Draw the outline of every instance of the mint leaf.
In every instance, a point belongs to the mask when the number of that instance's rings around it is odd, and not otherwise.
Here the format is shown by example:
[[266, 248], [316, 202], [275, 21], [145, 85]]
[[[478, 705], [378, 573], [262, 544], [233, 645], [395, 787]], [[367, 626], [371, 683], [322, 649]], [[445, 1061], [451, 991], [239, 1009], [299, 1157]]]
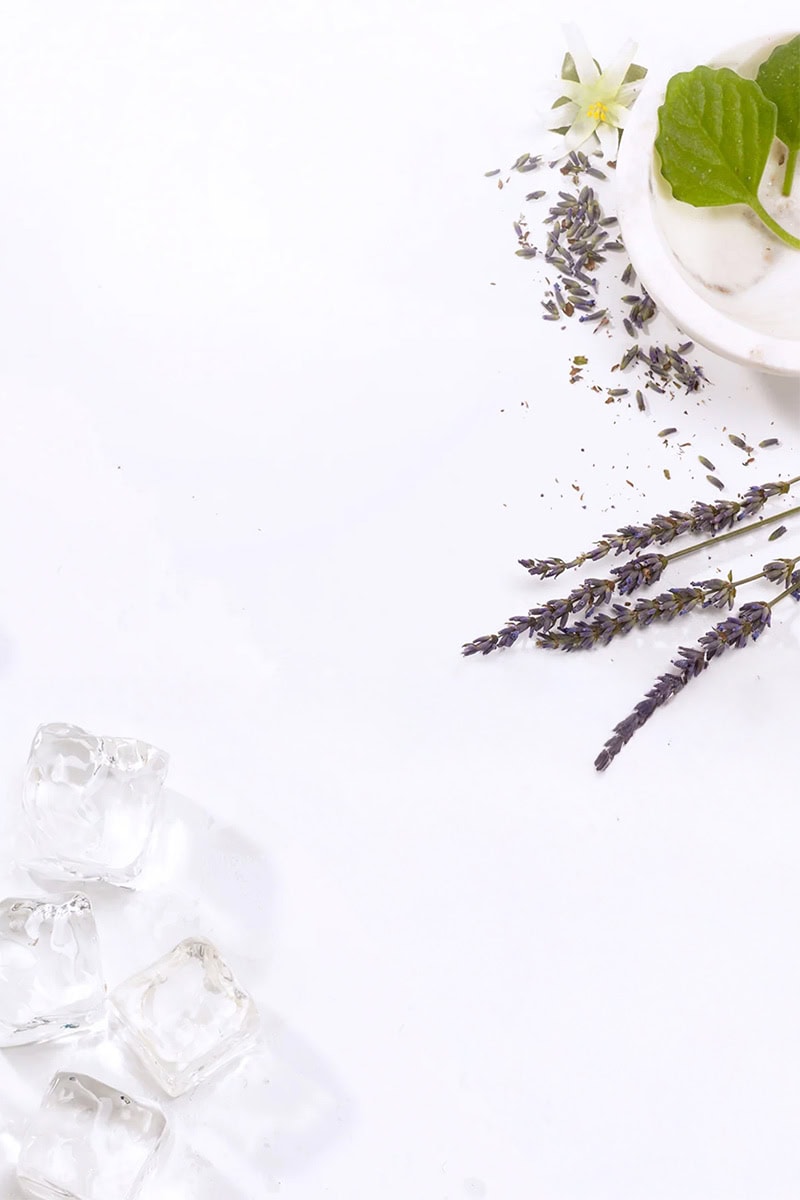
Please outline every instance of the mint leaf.
[[664, 102], [659, 109], [659, 130], [655, 143], [661, 162], [662, 174], [670, 185], [674, 198], [697, 207], [723, 206], [740, 203], [748, 205], [771, 230], [787, 244], [800, 249], [800, 240], [781, 227], [764, 209], [757, 194], [776, 129], [777, 109], [754, 81], [744, 79], [731, 69], [700, 66], [689, 72], [676, 75], [668, 83]]
[[756, 80], [766, 98], [777, 106], [777, 135], [786, 146], [788, 153], [782, 192], [786, 196], [790, 195], [798, 151], [800, 147], [800, 33], [788, 42], [775, 48], [759, 69]]
[[655, 144], [661, 158], [662, 172], [671, 185], [674, 197], [698, 207], [721, 206], [737, 203], [751, 204], [757, 193], [776, 129], [776, 110], [753, 81], [745, 80], [728, 68], [714, 69], [702, 65], [689, 72], [676, 75], [669, 81], [664, 103], [659, 110], [659, 131]]

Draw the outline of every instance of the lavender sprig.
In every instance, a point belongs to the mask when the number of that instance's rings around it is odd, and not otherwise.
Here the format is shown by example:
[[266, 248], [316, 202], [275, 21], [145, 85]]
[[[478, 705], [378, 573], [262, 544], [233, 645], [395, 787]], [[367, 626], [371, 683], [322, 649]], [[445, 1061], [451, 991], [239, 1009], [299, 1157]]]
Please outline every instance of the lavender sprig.
[[[590, 624], [584, 620], [567, 627], [568, 616], [582, 611], [587, 618], [611, 600], [614, 594], [626, 595], [658, 581], [674, 555], [649, 554], [636, 556], [611, 570], [614, 579], [587, 578], [565, 598], [551, 600], [529, 610], [527, 614], [511, 617], [498, 632], [476, 638], [462, 646], [462, 655], [484, 654], [512, 646], [522, 634], [539, 635], [538, 646], [568, 650], [585, 649], [597, 644], [605, 645], [615, 636], [629, 632], [635, 625], [644, 626], [655, 620], [668, 620], [697, 606], [732, 607], [738, 586], [762, 577], [776, 583], [789, 578], [797, 560], [782, 559], [769, 563], [758, 574], [734, 582], [732, 576], [693, 583], [690, 588], [674, 588], [653, 598], [639, 600], [633, 610], [618, 604], [613, 605], [613, 617], [602, 613]], [[560, 630], [551, 632], [557, 624]]]
[[[646, 527], [625, 527], [598, 544], [584, 558], [599, 558], [608, 553], [669, 540], [695, 527], [713, 535], [667, 554], [638, 554], [610, 571], [611, 579], [587, 579], [565, 597], [533, 608], [524, 616], [512, 617], [498, 633], [475, 639], [463, 646], [463, 655], [486, 654], [497, 648], [513, 645], [522, 633], [537, 634], [537, 645], [546, 649], [579, 650], [607, 644], [611, 639], [660, 620], [671, 620], [699, 607], [732, 608], [739, 587], [759, 579], [785, 586], [775, 599], [748, 603], [709, 630], [694, 647], [680, 646], [671, 663], [675, 670], [663, 672], [630, 714], [617, 724], [594, 763], [598, 772], [606, 769], [637, 730], [660, 708], [729, 648], [740, 648], [756, 640], [770, 626], [773, 607], [789, 595], [800, 602], [800, 556], [770, 560], [759, 572], [734, 581], [733, 576], [696, 581], [683, 588], [674, 588], [657, 596], [637, 599], [633, 604], [612, 602], [614, 595], [624, 596], [659, 579], [671, 561], [800, 512], [800, 505], [749, 524], [739, 524], [775, 495], [784, 494], [800, 480], [800, 476], [787, 481], [750, 488], [737, 501], [717, 505], [695, 504], [687, 514], [673, 512], [669, 518], [659, 516]], [[577, 563], [554, 558], [532, 563], [544, 577], [556, 577]], [[568, 626], [569, 615], [583, 612], [583, 617]]]
[[[653, 544], [664, 546], [687, 534], [708, 534], [720, 540], [726, 529], [736, 533], [745, 532], [748, 527], [742, 526], [733, 531], [733, 526], [757, 513], [773, 496], [785, 494], [800, 480], [800, 476], [787, 481], [771, 482], [751, 487], [736, 500], [727, 500], [716, 503], [697, 502], [686, 512], [671, 509], [668, 515], [658, 514], [643, 525], [626, 525], [598, 540], [592, 549], [568, 561], [561, 558], [519, 559], [520, 564], [532, 575], [544, 578], [556, 578], [565, 571], [582, 565], [588, 561], [594, 562], [610, 554], [635, 553]], [[763, 519], [758, 525], [769, 523], [800, 510], [792, 509], [787, 512]]]
[[748, 583], [764, 579], [789, 586], [798, 559], [781, 559], [766, 564], [759, 573], [735, 580], [730, 572], [728, 576], [693, 582], [687, 587], [671, 589], [654, 597], [639, 598], [633, 607], [617, 604], [612, 605], [611, 613], [599, 613], [590, 621], [577, 621], [571, 626], [562, 622], [560, 628], [543, 631], [537, 639], [537, 646], [546, 649], [558, 649], [568, 652], [607, 645], [614, 637], [623, 636], [635, 628], [643, 628], [657, 621], [670, 621], [697, 608], [732, 608], [739, 588]]
[[563, 627], [571, 614], [581, 612], [588, 616], [610, 600], [615, 591], [627, 595], [658, 580], [669, 562], [668, 556], [651, 554], [638, 556], [611, 570], [616, 579], [586, 579], [565, 598], [552, 600], [531, 609], [527, 614], [511, 617], [497, 633], [481, 636], [462, 646], [462, 655], [467, 656], [479, 653], [485, 655], [495, 650], [512, 646], [521, 635], [527, 632], [529, 636], [546, 633], [558, 623]]
[[590, 579], [585, 580], [564, 599], [551, 600], [542, 605], [530, 609], [527, 615], [511, 617], [497, 633], [476, 638], [462, 647], [462, 655], [468, 656], [478, 653], [485, 655], [496, 649], [510, 647], [525, 632], [530, 636], [548, 631], [557, 623], [565, 624], [570, 614], [583, 611], [587, 616], [609, 601], [616, 586], [616, 580]]
[[796, 573], [789, 588], [771, 602], [753, 602], [742, 605], [736, 614], [719, 623], [699, 639], [699, 645], [691, 648], [679, 647], [678, 654], [671, 662], [678, 670], [660, 675], [641, 701], [636, 705], [631, 713], [614, 727], [614, 731], [595, 760], [595, 768], [599, 771], [605, 770], [637, 731], [647, 722], [657, 709], [666, 703], [729, 648], [739, 649], [756, 640], [770, 625], [773, 606], [786, 596], [792, 594], [791, 586], [800, 583], [800, 573]]
[[559, 649], [567, 652], [590, 649], [597, 645], [606, 646], [614, 637], [623, 636], [636, 628], [644, 628], [657, 621], [670, 621], [699, 607], [713, 606], [722, 608], [733, 603], [729, 598], [733, 586], [728, 580], [711, 580], [689, 587], [673, 588], [654, 597], [638, 599], [632, 608], [618, 603], [613, 605], [610, 613], [599, 613], [590, 621], [580, 620], [571, 625], [541, 633], [537, 639], [537, 646], [546, 649]]

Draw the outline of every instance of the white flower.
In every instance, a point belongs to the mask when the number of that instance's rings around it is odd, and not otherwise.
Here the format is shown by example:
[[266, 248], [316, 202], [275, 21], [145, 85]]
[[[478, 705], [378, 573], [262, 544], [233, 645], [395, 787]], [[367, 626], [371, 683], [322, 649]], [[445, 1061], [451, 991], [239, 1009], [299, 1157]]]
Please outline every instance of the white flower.
[[618, 141], [618, 131], [624, 127], [628, 108], [638, 94], [643, 80], [625, 83], [624, 79], [632, 63], [637, 44], [628, 40], [618, 53], [611, 66], [601, 72], [592, 58], [580, 32], [574, 25], [564, 26], [569, 51], [572, 57], [578, 77], [578, 82], [563, 78], [560, 82], [561, 93], [568, 101], [554, 109], [559, 127], [570, 126], [556, 154], [561, 157], [582, 146], [595, 134], [606, 157], [614, 158]]

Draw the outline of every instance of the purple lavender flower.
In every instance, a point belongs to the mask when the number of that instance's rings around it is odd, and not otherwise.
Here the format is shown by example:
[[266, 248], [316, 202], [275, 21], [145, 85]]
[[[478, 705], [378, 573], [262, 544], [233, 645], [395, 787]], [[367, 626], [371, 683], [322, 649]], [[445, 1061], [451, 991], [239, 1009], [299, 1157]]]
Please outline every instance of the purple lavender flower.
[[718, 578], [702, 581], [692, 581], [692, 587], [703, 589], [705, 597], [702, 603], [702, 607], [725, 607], [732, 608], [735, 600], [737, 589], [730, 573], [727, 578]]
[[616, 585], [615, 581], [589, 578], [562, 599], [552, 600], [533, 608], [525, 615], [512, 617], [498, 633], [477, 638], [462, 647], [462, 655], [468, 656], [478, 653], [487, 654], [496, 649], [509, 647], [514, 644], [520, 635], [527, 632], [528, 636], [549, 631], [556, 624], [564, 625], [572, 613], [583, 611], [588, 615], [604, 604], [608, 602], [614, 591]]
[[757, 639], [771, 623], [771, 607], [768, 603], [752, 602], [741, 606], [736, 615], [726, 618], [699, 639], [699, 646], [691, 648], [681, 647], [671, 664], [677, 668], [677, 673], [668, 672], [660, 676], [629, 716], [615, 726], [614, 731], [595, 760], [595, 768], [599, 771], [605, 770], [638, 729], [646, 723], [655, 711], [685, 687], [690, 680], [698, 675], [729, 648], [741, 648]]
[[622, 595], [626, 595], [642, 587], [657, 581], [661, 576], [668, 563], [667, 556], [656, 554], [649, 554], [636, 557], [621, 565], [612, 569], [611, 574], [617, 576], [617, 590]]
[[783, 583], [784, 586], [788, 586], [791, 581], [793, 573], [797, 560], [793, 559], [783, 558], [769, 562], [763, 566], [763, 574], [770, 582], [777, 583]]
[[724, 500], [716, 503], [696, 502], [688, 512], [671, 509], [668, 515], [658, 514], [643, 525], [626, 525], [600, 539], [592, 549], [571, 559], [519, 559], [520, 564], [531, 574], [545, 578], [554, 576], [590, 561], [596, 561], [609, 554], [635, 553], [653, 544], [663, 546], [688, 533], [716, 535], [753, 516], [774, 496], [786, 494], [797, 480], [789, 480], [752, 486], [737, 500]]
[[623, 636], [635, 628], [644, 628], [656, 621], [670, 621], [697, 608], [712, 605], [722, 607], [728, 602], [727, 581], [711, 580], [688, 588], [673, 588], [654, 597], [639, 598], [632, 607], [614, 603], [610, 613], [599, 613], [590, 621], [578, 621], [573, 624], [542, 632], [537, 639], [537, 646], [546, 649], [558, 649], [568, 652], [606, 645], [615, 637]]

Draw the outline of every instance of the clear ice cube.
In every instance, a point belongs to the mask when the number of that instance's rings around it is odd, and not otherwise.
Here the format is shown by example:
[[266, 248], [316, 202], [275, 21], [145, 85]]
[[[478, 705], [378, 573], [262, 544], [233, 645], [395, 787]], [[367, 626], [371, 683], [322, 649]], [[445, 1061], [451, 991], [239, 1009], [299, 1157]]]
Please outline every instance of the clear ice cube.
[[96, 926], [89, 898], [77, 893], [63, 900], [41, 899], [7, 899], [0, 901], [0, 1047], [45, 1041], [93, 1027], [104, 1015], [106, 988], [103, 976]]
[[83, 1074], [60, 1072], [54, 1076], [40, 1109], [25, 1134], [17, 1165], [18, 1182], [26, 1194], [36, 1200], [134, 1200], [154, 1163], [154, 1156], [166, 1132], [166, 1120], [156, 1104], [135, 1099], [105, 1083]]
[[39, 727], [33, 741], [26, 770], [23, 800], [37, 852], [30, 868], [50, 878], [107, 882], [120, 885], [130, 885], [140, 872], [158, 813], [160, 796], [168, 765], [168, 755], [145, 742], [123, 738], [95, 736], [74, 725], [50, 724]]
[[254, 1043], [260, 1019], [253, 1000], [240, 986], [212, 943], [201, 939], [187, 939], [166, 955], [119, 986], [109, 996], [113, 1024], [167, 1094], [174, 1097], [188, 1091], [249, 1050]]

